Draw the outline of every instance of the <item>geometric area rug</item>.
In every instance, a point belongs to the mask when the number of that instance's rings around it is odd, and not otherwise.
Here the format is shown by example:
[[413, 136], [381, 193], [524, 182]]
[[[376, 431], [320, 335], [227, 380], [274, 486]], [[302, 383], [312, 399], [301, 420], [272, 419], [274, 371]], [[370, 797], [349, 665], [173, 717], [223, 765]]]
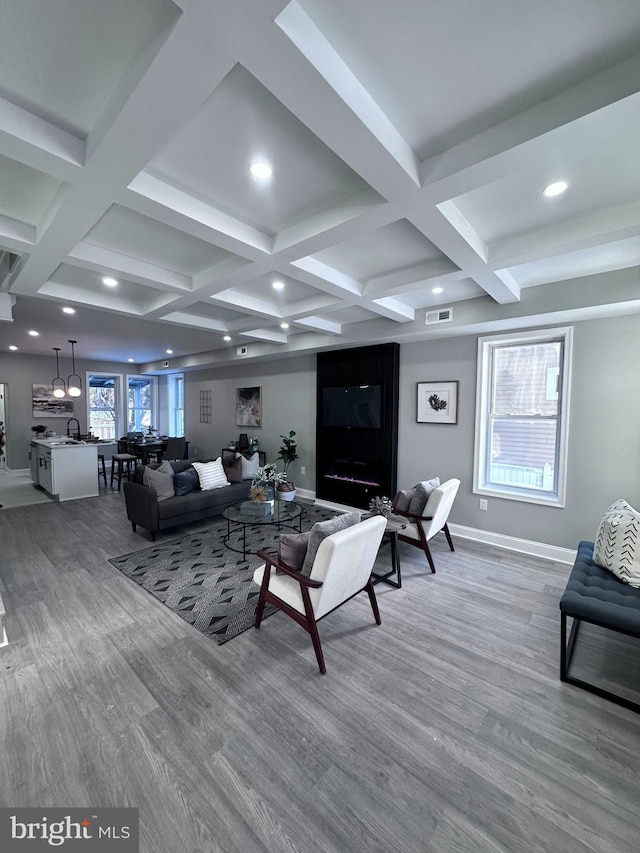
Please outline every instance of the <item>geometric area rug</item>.
[[[141, 586], [181, 617], [218, 644], [222, 644], [251, 627], [254, 623], [260, 588], [252, 580], [254, 571], [262, 562], [256, 555], [247, 553], [247, 558], [225, 547], [223, 537], [227, 531], [227, 521], [221, 518], [213, 520], [206, 530], [168, 541], [155, 544], [151, 547], [109, 560], [112, 565]], [[261, 549], [277, 554], [278, 531], [273, 525], [256, 525], [247, 529], [247, 550], [254, 551]], [[316, 521], [321, 521], [336, 515], [332, 511], [312, 505], [304, 505], [302, 516], [302, 531], [309, 530]], [[274, 606], [266, 605], [264, 619], [277, 611]]]

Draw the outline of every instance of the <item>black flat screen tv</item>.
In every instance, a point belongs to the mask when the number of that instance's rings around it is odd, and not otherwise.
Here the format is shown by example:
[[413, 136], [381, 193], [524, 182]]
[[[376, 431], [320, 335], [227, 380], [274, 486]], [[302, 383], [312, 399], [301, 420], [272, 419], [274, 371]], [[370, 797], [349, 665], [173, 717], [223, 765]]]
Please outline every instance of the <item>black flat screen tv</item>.
[[381, 385], [360, 385], [344, 387], [324, 387], [322, 393], [322, 424], [326, 427], [381, 429]]

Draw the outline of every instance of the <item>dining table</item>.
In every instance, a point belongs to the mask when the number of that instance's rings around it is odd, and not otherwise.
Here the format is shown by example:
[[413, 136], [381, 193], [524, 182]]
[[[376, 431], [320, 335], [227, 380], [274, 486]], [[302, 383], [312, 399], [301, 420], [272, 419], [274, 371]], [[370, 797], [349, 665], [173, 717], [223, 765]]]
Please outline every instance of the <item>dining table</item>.
[[[129, 442], [130, 451], [136, 455], [142, 465], [148, 464], [150, 456], [155, 456], [156, 462], [161, 462], [164, 453], [167, 449], [168, 443], [168, 439], [154, 439], [152, 440], [144, 439], [142, 440], [134, 440]], [[188, 458], [189, 441], [185, 442], [185, 451], [184, 458]]]

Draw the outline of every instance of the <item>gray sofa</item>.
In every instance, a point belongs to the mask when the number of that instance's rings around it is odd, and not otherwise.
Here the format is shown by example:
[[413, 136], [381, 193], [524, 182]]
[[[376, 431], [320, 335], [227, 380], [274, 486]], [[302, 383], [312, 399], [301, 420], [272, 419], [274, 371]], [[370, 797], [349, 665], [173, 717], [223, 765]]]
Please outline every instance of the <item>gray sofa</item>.
[[[135, 532], [138, 525], [149, 531], [152, 541], [156, 541], [156, 531], [220, 515], [227, 506], [248, 499], [251, 480], [233, 483], [221, 488], [204, 491], [198, 490], [159, 501], [155, 488], [143, 484], [144, 466], [137, 466], [132, 480], [123, 484], [127, 515]], [[191, 462], [200, 460], [193, 459], [169, 462], [176, 473], [184, 471], [191, 466]], [[151, 465], [153, 469], [159, 466]]]

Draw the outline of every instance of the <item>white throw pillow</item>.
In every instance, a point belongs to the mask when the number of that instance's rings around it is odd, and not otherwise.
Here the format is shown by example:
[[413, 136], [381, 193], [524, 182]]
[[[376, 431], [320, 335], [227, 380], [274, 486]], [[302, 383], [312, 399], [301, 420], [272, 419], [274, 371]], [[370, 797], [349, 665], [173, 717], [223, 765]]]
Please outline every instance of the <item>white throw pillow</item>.
[[193, 462], [192, 465], [197, 470], [201, 491], [215, 489], [230, 485], [226, 477], [220, 456], [215, 460], [207, 463]]
[[241, 462], [242, 476], [242, 480], [252, 480], [257, 474], [259, 466], [259, 452], [254, 452], [248, 460], [244, 455], [240, 455]]
[[598, 565], [610, 571], [623, 582], [640, 589], [640, 514], [622, 498], [612, 504], [606, 511], [600, 523], [595, 541], [593, 561]]

